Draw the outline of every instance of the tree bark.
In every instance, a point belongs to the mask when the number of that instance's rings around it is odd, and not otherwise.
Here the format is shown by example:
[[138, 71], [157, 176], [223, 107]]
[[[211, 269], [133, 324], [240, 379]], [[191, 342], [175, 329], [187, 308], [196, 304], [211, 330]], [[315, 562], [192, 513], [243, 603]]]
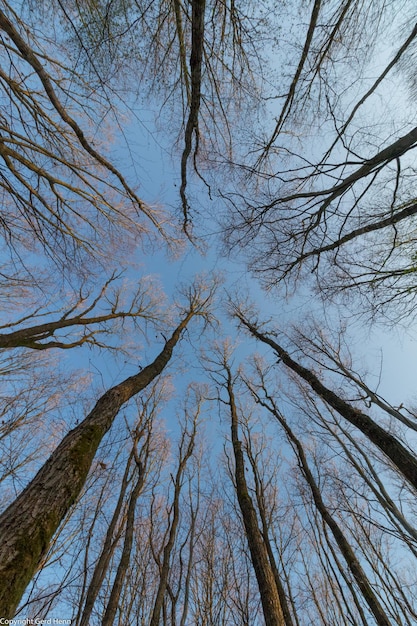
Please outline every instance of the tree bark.
[[271, 565], [268, 558], [268, 553], [259, 528], [256, 512], [248, 490], [246, 480], [244, 459], [240, 442], [238, 438], [238, 422], [231, 373], [225, 364], [227, 379], [227, 388], [229, 399], [228, 403], [230, 408], [232, 441], [235, 460], [235, 476], [237, 497], [243, 520], [252, 562], [256, 577], [261, 598], [262, 607], [266, 626], [288, 626], [288, 622], [285, 621], [282, 608]]
[[345, 560], [352, 575], [361, 591], [364, 598], [378, 625], [381, 626], [391, 626], [391, 623], [383, 608], [374, 592], [365, 572], [362, 567], [353, 550], [340, 527], [326, 506], [318, 486], [310, 469], [302, 444], [293, 432], [284, 418], [277, 410], [275, 406], [271, 406], [257, 397], [258, 401], [274, 415], [284, 430], [289, 440], [293, 445], [296, 451], [303, 474], [310, 489], [314, 503], [320, 515], [325, 523], [331, 531], [336, 542]]
[[170, 360], [175, 346], [180, 339], [182, 332], [196, 312], [191, 309], [176, 328], [155, 360], [139, 372], [110, 389], [100, 398], [91, 412], [77, 427], [68, 433], [32, 481], [0, 517], [0, 616], [5, 617], [12, 617], [27, 585], [36, 571], [38, 564], [46, 553], [50, 542], [62, 519], [80, 494], [100, 442], [109, 429], [122, 406], [130, 399], [142, 390], [161, 373]]
[[281, 361], [290, 369], [307, 382], [320, 398], [333, 408], [343, 417], [369, 438], [393, 463], [405, 479], [417, 490], [417, 458], [404, 447], [397, 439], [380, 426], [366, 414], [352, 406], [335, 393], [326, 387], [313, 372], [292, 359], [284, 349], [270, 337], [258, 331], [256, 327], [245, 319], [241, 314], [237, 312], [237, 317], [253, 336], [272, 347]]

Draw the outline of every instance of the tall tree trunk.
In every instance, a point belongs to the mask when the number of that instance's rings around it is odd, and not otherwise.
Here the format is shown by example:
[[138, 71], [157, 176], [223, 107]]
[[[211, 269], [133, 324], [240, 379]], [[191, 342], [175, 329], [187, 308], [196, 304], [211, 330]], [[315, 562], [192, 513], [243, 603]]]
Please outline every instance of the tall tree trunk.
[[196, 310], [191, 307], [154, 361], [139, 372], [110, 389], [100, 398], [91, 412], [78, 426], [67, 434], [47, 461], [27, 487], [0, 517], [0, 616], [5, 617], [12, 617], [27, 585], [36, 571], [38, 564], [47, 551], [50, 542], [62, 519], [80, 494], [100, 442], [109, 429], [122, 406], [130, 399], [142, 390], [161, 373], [170, 360], [174, 348], [191, 318], [196, 314]]
[[191, 94], [189, 112], [185, 130], [184, 140], [185, 144], [181, 159], [181, 179], [180, 194], [182, 202], [183, 216], [183, 225], [184, 231], [188, 234], [187, 228], [190, 220], [188, 203], [186, 195], [187, 179], [187, 164], [192, 148], [192, 139], [194, 132], [196, 135], [196, 153], [198, 146], [198, 120], [200, 107], [202, 70], [204, 46], [204, 17], [206, 0], [192, 0], [192, 16], [191, 49], [190, 63], [191, 79]]
[[187, 434], [185, 429], [182, 436], [180, 447], [178, 468], [176, 473], [174, 487], [174, 498], [172, 508], [172, 520], [169, 530], [168, 539], [163, 551], [162, 565], [160, 569], [160, 579], [150, 622], [150, 626], [158, 626], [160, 621], [160, 615], [163, 608], [164, 597], [167, 589], [171, 563], [171, 556], [177, 535], [177, 531], [180, 518], [180, 497], [182, 486], [182, 479], [188, 461], [192, 455], [195, 443], [196, 429], [196, 421], [194, 421], [193, 426], [185, 452], [183, 454], [183, 447], [185, 444]]
[[119, 497], [107, 530], [100, 556], [95, 566], [94, 571], [89, 584], [82, 614], [77, 618], [76, 623], [80, 626], [88, 626], [93, 608], [108, 568], [112, 556], [114, 552], [121, 534], [124, 531], [122, 525], [115, 537], [116, 526], [120, 518], [127, 489], [129, 480], [129, 474], [133, 457], [133, 450], [127, 462], [120, 489]]
[[297, 362], [275, 341], [269, 336], [259, 331], [256, 326], [247, 321], [238, 311], [236, 314], [238, 318], [254, 337], [267, 344], [274, 350], [282, 363], [297, 374], [301, 378], [315, 391], [317, 395], [360, 431], [389, 458], [404, 477], [417, 491], [417, 458], [404, 447], [397, 438], [392, 435], [379, 425], [367, 415], [344, 400], [324, 385], [314, 373]]
[[130, 497], [127, 516], [124, 544], [122, 554], [116, 574], [109, 600], [102, 622], [102, 626], [110, 626], [114, 623], [124, 580], [129, 566], [131, 550], [133, 542], [136, 503], [143, 488], [145, 477], [145, 470], [142, 463], [138, 463], [138, 469], [139, 475]]
[[347, 564], [350, 571], [362, 593], [365, 600], [376, 621], [379, 626], [391, 626], [391, 623], [383, 608], [374, 592], [372, 587], [363, 569], [352, 548], [335, 519], [330, 513], [324, 502], [319, 488], [310, 469], [303, 447], [299, 439], [295, 435], [285, 419], [278, 410], [272, 400], [270, 400], [271, 404], [263, 401], [260, 397], [256, 395], [258, 402], [272, 413], [278, 420], [296, 451], [303, 474], [310, 489], [314, 503], [320, 515], [325, 523], [331, 531], [336, 542]]
[[256, 577], [261, 598], [262, 607], [266, 626], [288, 626], [288, 622], [285, 621], [278, 591], [275, 582], [274, 574], [268, 557], [268, 553], [259, 527], [256, 512], [251, 498], [248, 491], [245, 475], [245, 467], [241, 444], [238, 438], [238, 420], [233, 388], [231, 372], [228, 366], [224, 364], [227, 377], [228, 404], [230, 408], [232, 441], [235, 460], [235, 476], [237, 497], [243, 520], [252, 562]]
[[269, 536], [269, 529], [267, 520], [265, 495], [263, 482], [259, 472], [255, 458], [251, 451], [248, 451], [248, 456], [253, 472], [255, 483], [255, 493], [259, 515], [262, 527], [262, 535], [274, 577], [279, 597], [286, 626], [294, 626], [294, 624], [285, 592], [284, 586], [279, 572]]

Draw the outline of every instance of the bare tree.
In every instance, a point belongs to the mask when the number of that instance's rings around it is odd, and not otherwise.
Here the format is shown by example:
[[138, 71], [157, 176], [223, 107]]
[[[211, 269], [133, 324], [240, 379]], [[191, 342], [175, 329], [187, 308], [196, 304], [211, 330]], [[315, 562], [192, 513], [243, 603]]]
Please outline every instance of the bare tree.
[[[130, 494], [126, 518], [126, 525], [122, 553], [115, 577], [112, 587], [111, 592], [102, 623], [107, 625], [113, 624], [118, 606], [124, 580], [126, 576], [129, 564], [133, 540], [135, 519], [135, 511], [138, 498], [144, 486], [146, 471], [146, 466], [149, 456], [149, 450], [151, 431], [150, 425], [143, 424], [139, 426], [136, 433], [134, 433], [134, 439], [132, 453], [137, 470], [135, 478], [135, 482]], [[137, 447], [138, 443], [145, 433], [147, 429], [146, 440], [139, 453]]]
[[[220, 375], [224, 377], [224, 385], [227, 396], [225, 402], [230, 412], [232, 441], [235, 464], [235, 470], [234, 474], [236, 493], [242, 517], [251, 558], [258, 584], [265, 622], [267, 625], [286, 624], [292, 624], [291, 619], [284, 595], [279, 593], [271, 564], [269, 558], [266, 542], [259, 527], [256, 510], [248, 489], [245, 473], [245, 462], [238, 430], [238, 416], [234, 388], [234, 381], [225, 347], [221, 362], [222, 371]], [[285, 603], [285, 615], [282, 605], [282, 599]], [[279, 589], [282, 591], [282, 584]]]
[[[269, 288], [284, 283], [291, 292], [299, 276], [308, 279], [311, 273], [315, 276], [317, 289], [322, 295], [347, 294], [351, 291], [360, 295], [363, 308], [367, 313], [391, 315], [394, 321], [400, 314], [413, 314], [412, 302], [415, 296], [414, 217], [416, 210], [413, 157], [417, 136], [414, 118], [407, 101], [392, 103], [394, 93], [400, 93], [406, 83], [407, 59], [413, 57], [417, 33], [414, 8], [410, 2], [403, 2], [405, 21], [398, 19], [387, 2], [353, 2], [346, 0], [331, 7], [325, 2], [311, 2], [310, 19], [293, 59], [294, 73], [283, 78], [284, 87], [277, 97], [278, 103], [274, 129], [267, 140], [259, 139], [259, 157], [254, 165], [244, 167], [249, 182], [242, 191], [242, 177], [237, 188], [222, 193], [229, 201], [230, 212], [225, 217], [225, 236], [228, 248], [241, 247], [254, 274]], [[388, 59], [380, 69], [376, 62], [381, 56]]]
[[[80, 293], [75, 304], [62, 313], [57, 311], [60, 315], [57, 319], [28, 326], [28, 322], [32, 323], [43, 317], [53, 317], [54, 313], [49, 310], [36, 310], [21, 317], [0, 326], [0, 330], [5, 331], [0, 333], [0, 350], [16, 348], [27, 348], [35, 350], [43, 350], [52, 348], [67, 349], [77, 347], [85, 344], [102, 348], [112, 348], [109, 344], [99, 337], [109, 335], [119, 327], [127, 328], [129, 322], [133, 324], [133, 328], [140, 331], [138, 322], [144, 320], [148, 322], [157, 321], [160, 305], [157, 288], [151, 281], [140, 280], [136, 290], [128, 294], [129, 301], [124, 305], [127, 295], [117, 283], [120, 277], [113, 275], [106, 282], [98, 295], [89, 302], [88, 295]], [[81, 336], [71, 338], [71, 334], [82, 328]]]
[[191, 319], [197, 316], [207, 317], [207, 305], [211, 297], [195, 287], [190, 293], [189, 303], [182, 319], [155, 360], [140, 371], [107, 391], [98, 401], [93, 409], [83, 421], [65, 437], [47, 462], [32, 481], [0, 518], [0, 526], [2, 530], [2, 581], [1, 612], [5, 615], [12, 614], [26, 586], [33, 575], [40, 559], [47, 549], [49, 542], [67, 511], [76, 500], [86, 478], [100, 441], [111, 426], [120, 409], [128, 400], [136, 395], [161, 373], [168, 363], [175, 347]]
[[[342, 345], [304, 327], [286, 340], [237, 305], [232, 310], [240, 328], [273, 356], [235, 369], [225, 351], [206, 358], [203, 366], [191, 355], [192, 377], [211, 375], [222, 409], [213, 451], [198, 435], [203, 390], [191, 407], [186, 401], [176, 446], [171, 410], [155, 415], [162, 405], [158, 383], [196, 316], [207, 323], [216, 281], [195, 283], [186, 293], [186, 303], [163, 307], [153, 280], [136, 280], [140, 246], [153, 235], [158, 254], [199, 238], [193, 219], [205, 210], [203, 193], [193, 202], [194, 189], [222, 199], [222, 228], [228, 250], [242, 249], [251, 270], [266, 287], [296, 288], [297, 280], [312, 273], [318, 295], [359, 292], [372, 315], [396, 306], [395, 316], [408, 313], [416, 293], [416, 197], [414, 156], [417, 132], [411, 104], [402, 112], [398, 96], [414, 65], [417, 36], [414, 4], [409, 0], [349, 0], [276, 3], [254, 0], [238, 5], [232, 0], [99, 0], [51, 0], [16, 3], [0, 0], [0, 255], [0, 380], [0, 461], [7, 508], [0, 517], [0, 614], [10, 618], [23, 597], [19, 611], [44, 618], [60, 607], [69, 607], [74, 624], [121, 623], [217, 626], [336, 624], [343, 626], [413, 624], [417, 618], [415, 586], [417, 458], [410, 444], [417, 428], [416, 412], [391, 405], [353, 366]], [[153, 208], [138, 192], [138, 155], [128, 124], [141, 124], [142, 107], [154, 113], [153, 129], [167, 153], [175, 151], [180, 229], [175, 215]], [[76, 380], [68, 353], [90, 358], [90, 349], [101, 353], [110, 372], [96, 397], [85, 369]], [[153, 331], [164, 341], [146, 363], [138, 363], [137, 341], [144, 338], [151, 352]], [[183, 396], [191, 375], [187, 373], [176, 393]], [[219, 430], [227, 442], [219, 461]], [[207, 420], [214, 431], [214, 409]]]
[[[79, 618], [77, 622], [82, 626], [89, 624], [92, 611], [120, 539], [124, 534], [124, 543], [122, 553], [113, 585], [108, 601], [104, 619], [114, 619], [122, 584], [128, 569], [133, 540], [136, 503], [143, 488], [148, 471], [149, 457], [154, 451], [151, 441], [154, 418], [162, 403], [163, 387], [157, 383], [152, 386], [147, 398], [140, 398], [137, 403], [138, 413], [137, 421], [131, 434], [132, 448], [128, 457], [125, 470], [120, 485], [120, 490], [115, 507], [110, 520], [100, 554], [95, 566], [85, 594], [85, 599], [79, 607]], [[130, 489], [130, 494], [126, 505], [126, 495]]]
[[[93, 108], [88, 105], [89, 88], [81, 76], [52, 56], [55, 52], [45, 48], [42, 42], [34, 36], [10, 5], [4, 2], [0, 15], [0, 50], [3, 58], [0, 86], [9, 104], [8, 116], [2, 116], [0, 149], [3, 166], [0, 185], [6, 200], [5, 209], [2, 213], [2, 228], [4, 239], [14, 246], [18, 243], [27, 246], [25, 230], [29, 228], [47, 254], [64, 267], [82, 251], [90, 256], [100, 257], [99, 240], [105, 246], [110, 239], [104, 234], [109, 225], [123, 228], [127, 241], [130, 232], [145, 233], [147, 221], [160, 231], [161, 223], [155, 212], [142, 201], [121, 173], [95, 145], [88, 129], [83, 129], [79, 120], [80, 110], [94, 116]], [[97, 101], [96, 108], [101, 108]]]
[[[187, 3], [153, 0], [149, 2], [122, 0], [101, 3], [96, 6], [74, 2], [66, 3], [59, 0], [49, 2], [56, 12], [64, 34], [65, 45], [70, 48], [97, 91], [106, 94], [109, 110], [117, 100], [120, 87], [132, 94], [132, 98], [146, 98], [157, 111], [158, 117], [168, 118], [173, 132], [168, 140], [180, 144], [179, 177], [179, 196], [183, 221], [183, 228], [189, 237], [193, 236], [192, 221], [198, 210], [196, 206], [191, 206], [188, 192], [191, 164], [198, 177], [206, 179], [207, 160], [214, 166], [216, 159], [229, 163], [235, 149], [239, 150], [236, 127], [232, 127], [232, 120], [238, 121], [237, 113], [241, 110], [253, 110], [260, 100], [257, 86], [261, 81], [268, 58], [257, 44], [257, 38], [274, 42], [276, 17], [273, 11], [267, 11], [254, 2], [249, 2], [242, 7], [233, 2], [197, 0]], [[42, 10], [39, 6], [35, 17], [42, 19]], [[120, 99], [120, 106], [125, 108], [127, 102]], [[132, 85], [131, 79], [133, 74], [137, 78]], [[163, 134], [167, 136], [167, 124]]]
[[279, 422], [286, 434], [289, 440], [294, 447], [304, 476], [311, 490], [313, 500], [316, 507], [326, 525], [329, 527], [344, 558], [356, 582], [362, 593], [365, 600], [373, 614], [377, 623], [381, 626], [390, 626], [390, 621], [371, 585], [364, 570], [349, 543], [342, 530], [334, 518], [330, 513], [323, 499], [318, 485], [309, 466], [303, 446], [290, 427], [287, 421], [266, 389], [264, 383], [262, 383], [262, 390], [265, 400], [251, 387], [251, 390], [255, 397], [256, 401], [269, 410]]
[[171, 567], [171, 560], [174, 547], [177, 537], [178, 529], [180, 521], [180, 498], [183, 485], [185, 471], [194, 451], [198, 420], [201, 409], [202, 398], [199, 398], [193, 417], [186, 415], [186, 423], [182, 433], [179, 447], [177, 471], [172, 479], [174, 486], [173, 498], [171, 508], [169, 515], [169, 523], [166, 534], [166, 541], [163, 547], [161, 560], [158, 564], [160, 574], [159, 577], [159, 583], [150, 620], [150, 625], [155, 626], [159, 625], [165, 595], [169, 585], [168, 581]]
[[288, 368], [294, 372], [308, 384], [321, 399], [337, 411], [340, 415], [366, 435], [392, 462], [398, 470], [409, 482], [417, 490], [417, 458], [393, 435], [378, 424], [369, 416], [346, 401], [323, 384], [315, 373], [294, 360], [285, 349], [272, 338], [270, 333], [260, 332], [255, 324], [247, 320], [240, 311], [236, 309], [236, 315], [243, 326], [255, 337], [262, 342], [270, 346], [275, 352], [279, 360]]
[[[246, 425], [245, 432], [245, 442], [246, 454], [252, 470], [254, 483], [254, 488], [258, 514], [260, 519], [263, 539], [266, 547], [281, 605], [286, 626], [293, 626], [294, 622], [290, 608], [290, 603], [287, 599], [284, 578], [283, 574], [279, 570], [277, 559], [274, 552], [270, 534], [271, 528], [271, 522], [277, 502], [276, 503], [277, 494], [274, 494], [275, 498], [268, 498], [267, 491], [267, 481], [262, 474], [262, 470], [260, 464], [261, 450], [257, 449], [254, 445], [253, 439], [249, 425]], [[288, 596], [291, 597], [291, 589], [288, 587]]]

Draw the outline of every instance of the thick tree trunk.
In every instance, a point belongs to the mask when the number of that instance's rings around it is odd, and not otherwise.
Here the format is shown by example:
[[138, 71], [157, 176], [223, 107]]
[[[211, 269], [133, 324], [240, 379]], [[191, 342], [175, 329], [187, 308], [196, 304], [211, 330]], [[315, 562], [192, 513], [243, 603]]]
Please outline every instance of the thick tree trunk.
[[235, 461], [235, 476], [237, 497], [243, 520], [248, 544], [261, 598], [262, 607], [266, 626], [286, 626], [287, 622], [285, 621], [277, 588], [275, 582], [274, 574], [268, 558], [268, 553], [259, 528], [256, 512], [248, 490], [246, 481], [244, 459], [241, 447], [241, 443], [238, 438], [238, 421], [230, 370], [226, 366], [227, 378], [227, 386], [231, 418], [231, 427], [232, 439]]
[[47, 552], [50, 541], [64, 516], [80, 494], [100, 442], [109, 429], [122, 406], [130, 399], [142, 390], [161, 373], [171, 358], [173, 350], [186, 326], [195, 313], [190, 311], [184, 318], [153, 362], [138, 373], [110, 389], [100, 398], [91, 412], [77, 427], [68, 433], [32, 481], [0, 517], [0, 617], [12, 617], [27, 585], [36, 571], [38, 564]]

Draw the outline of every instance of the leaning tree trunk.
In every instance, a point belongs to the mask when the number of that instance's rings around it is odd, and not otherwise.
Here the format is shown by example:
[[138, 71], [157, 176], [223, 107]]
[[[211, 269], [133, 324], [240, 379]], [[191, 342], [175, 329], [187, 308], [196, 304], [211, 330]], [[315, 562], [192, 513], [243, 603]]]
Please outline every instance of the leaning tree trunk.
[[110, 427], [122, 406], [130, 399], [142, 390], [161, 373], [171, 358], [173, 350], [186, 326], [195, 313], [191, 309], [166, 342], [164, 347], [154, 361], [139, 372], [110, 389], [100, 398], [91, 412], [77, 427], [68, 433], [32, 481], [0, 517], [0, 617], [12, 617], [24, 591], [37, 569], [39, 562], [46, 554], [51, 540], [60, 523], [81, 492], [99, 444]]
[[380, 426], [370, 417], [344, 400], [323, 384], [313, 371], [306, 368], [297, 362], [275, 341], [268, 335], [262, 333], [252, 324], [245, 319], [238, 311], [236, 316], [255, 338], [270, 346], [285, 366], [293, 371], [309, 385], [321, 399], [337, 411], [340, 415], [357, 428], [388, 457], [406, 480], [417, 490], [417, 458], [403, 446], [399, 440]]
[[390, 626], [391, 622], [384, 610], [365, 572], [355, 554], [353, 549], [335, 519], [330, 513], [323, 499], [319, 488], [310, 469], [302, 444], [295, 435], [285, 419], [276, 408], [274, 402], [270, 405], [262, 400], [259, 396], [255, 396], [261, 405], [266, 408], [275, 416], [287, 435], [288, 439], [293, 445], [296, 451], [300, 468], [310, 489], [314, 503], [325, 524], [329, 527], [353, 577], [362, 593], [364, 599], [373, 615], [378, 626]]

